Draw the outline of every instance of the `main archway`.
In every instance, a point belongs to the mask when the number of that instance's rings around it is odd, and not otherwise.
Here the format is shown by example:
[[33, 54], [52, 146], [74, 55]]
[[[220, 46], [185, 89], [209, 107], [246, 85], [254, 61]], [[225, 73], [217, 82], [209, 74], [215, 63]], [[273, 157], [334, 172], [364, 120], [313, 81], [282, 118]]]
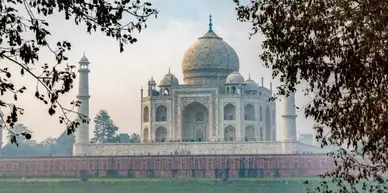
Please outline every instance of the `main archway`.
[[208, 136], [209, 124], [209, 113], [206, 107], [202, 104], [198, 102], [193, 102], [184, 107], [184, 108], [182, 112], [182, 127], [181, 125], [182, 130], [181, 135], [182, 133], [182, 141], [202, 141], [206, 140]]

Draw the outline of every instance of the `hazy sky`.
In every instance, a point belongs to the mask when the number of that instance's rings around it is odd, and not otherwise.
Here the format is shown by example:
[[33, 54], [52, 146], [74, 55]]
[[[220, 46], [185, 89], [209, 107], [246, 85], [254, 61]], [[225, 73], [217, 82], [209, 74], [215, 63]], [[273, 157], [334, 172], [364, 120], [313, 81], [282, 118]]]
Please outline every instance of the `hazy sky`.
[[[71, 63], [76, 64], [85, 52], [90, 61], [90, 114], [92, 119], [100, 109], [106, 109], [118, 127], [120, 132], [127, 133], [140, 132], [140, 88], [146, 86], [148, 79], [152, 76], [158, 82], [171, 66], [171, 72], [176, 75], [180, 82], [183, 82], [181, 67], [182, 57], [187, 48], [201, 36], [205, 34], [208, 28], [208, 15], [213, 14], [213, 30], [233, 47], [239, 56], [240, 62], [240, 73], [247, 79], [250, 72], [251, 78], [259, 82], [263, 76], [265, 85], [269, 87], [270, 81], [274, 81], [274, 89], [278, 82], [271, 79], [271, 70], [263, 67], [263, 63], [258, 56], [261, 52], [261, 40], [259, 35], [249, 40], [250, 25], [237, 22], [233, 0], [153, 0], [153, 4], [160, 12], [157, 19], [152, 18], [148, 23], [148, 28], [137, 35], [138, 41], [135, 45], [126, 45], [125, 52], [119, 54], [119, 47], [115, 40], [107, 37], [100, 33], [88, 34], [83, 26], [75, 26], [73, 22], [64, 20], [62, 16], [49, 17], [51, 34], [50, 41], [54, 42], [66, 39], [72, 43], [72, 49], [68, 54]], [[42, 140], [50, 136], [55, 137], [64, 131], [65, 127], [59, 123], [57, 115], [52, 117], [47, 114], [47, 107], [34, 98], [34, 94], [36, 82], [27, 75], [21, 78], [17, 76], [13, 79], [17, 85], [27, 85], [28, 92], [19, 97], [18, 104], [25, 108], [25, 115], [21, 117], [20, 122], [25, 124], [29, 128], [34, 131], [33, 139]], [[311, 132], [312, 122], [305, 119], [302, 113], [298, 113], [297, 128], [302, 132]], [[282, 123], [281, 119], [282, 103], [277, 102], [277, 138], [282, 139]], [[78, 78], [74, 90], [63, 98], [64, 103], [75, 100], [78, 90]], [[54, 57], [46, 51], [40, 55], [40, 64], [54, 61]], [[298, 107], [304, 105], [308, 100], [301, 93], [297, 93], [296, 103]], [[91, 137], [94, 126], [93, 122], [90, 126]], [[12, 64], [8, 64], [13, 66], [16, 72], [21, 71]]]

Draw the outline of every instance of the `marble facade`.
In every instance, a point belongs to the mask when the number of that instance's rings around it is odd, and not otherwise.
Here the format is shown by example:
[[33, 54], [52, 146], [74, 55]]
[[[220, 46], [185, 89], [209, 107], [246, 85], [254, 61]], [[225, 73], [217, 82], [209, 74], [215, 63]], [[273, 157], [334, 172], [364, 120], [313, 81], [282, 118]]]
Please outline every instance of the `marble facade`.
[[[219, 155], [250, 154], [275, 154], [324, 153], [328, 151], [322, 149], [297, 142], [296, 131], [295, 95], [293, 94], [286, 98], [282, 117], [284, 124], [282, 131], [284, 138], [279, 140], [276, 136], [276, 102], [268, 100], [272, 97], [272, 83], [269, 88], [264, 87], [262, 77], [260, 85], [250, 78], [245, 79], [239, 72], [240, 65], [237, 53], [220, 37], [215, 34], [210, 23], [208, 32], [191, 45], [183, 56], [182, 64], [183, 84], [169, 71], [158, 83], [151, 77], [148, 82], [147, 90], [141, 89], [141, 114], [140, 143], [128, 144], [95, 144], [87, 143], [88, 139], [85, 133], [89, 130], [87, 126], [82, 126], [81, 131], [76, 133], [76, 142], [74, 146], [73, 154], [86, 156], [165, 155]], [[80, 93], [85, 93], [85, 100], [89, 99], [88, 91], [82, 90], [89, 88], [83, 84], [88, 83], [86, 74], [80, 81]], [[88, 105], [79, 107], [82, 112], [89, 110], [88, 103], [84, 103]], [[81, 67], [85, 63], [88, 59], [83, 58], [80, 63]]]

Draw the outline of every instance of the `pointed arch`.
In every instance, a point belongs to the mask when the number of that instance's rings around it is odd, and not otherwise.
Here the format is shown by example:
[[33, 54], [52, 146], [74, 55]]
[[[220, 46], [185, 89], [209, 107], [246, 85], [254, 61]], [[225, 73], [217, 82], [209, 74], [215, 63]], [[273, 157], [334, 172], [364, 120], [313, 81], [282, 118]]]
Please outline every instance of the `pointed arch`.
[[145, 106], [143, 109], [143, 122], [149, 122], [149, 110], [148, 106]]
[[237, 90], [235, 86], [232, 86], [231, 90], [231, 94], [236, 94], [237, 92]]
[[196, 101], [193, 102], [185, 106], [182, 111], [182, 119], [181, 132], [182, 136], [181, 136], [183, 141], [203, 141], [208, 139], [209, 131], [209, 113], [207, 107], [201, 103]]
[[170, 93], [168, 88], [165, 88], [163, 94], [167, 96], [169, 96]]
[[167, 107], [163, 105], [161, 105], [156, 108], [156, 112], [155, 121], [159, 122], [162, 121], [167, 121]]
[[144, 128], [143, 133], [143, 142], [148, 142], [149, 140], [149, 130], [146, 126], [146, 128]]
[[245, 130], [245, 139], [248, 141], [254, 141], [256, 137], [255, 136], [255, 128], [252, 126], [250, 125], [246, 127]]
[[244, 109], [245, 119], [246, 120], [255, 120], [255, 109], [253, 105], [251, 104], [247, 104]]
[[236, 120], [236, 108], [233, 104], [229, 103], [228, 104], [224, 106], [224, 120]]
[[224, 133], [224, 141], [235, 141], [236, 137], [236, 128], [230, 125], [226, 127], [225, 126]]
[[156, 142], [165, 142], [167, 139], [167, 129], [163, 127], [159, 127], [155, 130], [155, 134]]

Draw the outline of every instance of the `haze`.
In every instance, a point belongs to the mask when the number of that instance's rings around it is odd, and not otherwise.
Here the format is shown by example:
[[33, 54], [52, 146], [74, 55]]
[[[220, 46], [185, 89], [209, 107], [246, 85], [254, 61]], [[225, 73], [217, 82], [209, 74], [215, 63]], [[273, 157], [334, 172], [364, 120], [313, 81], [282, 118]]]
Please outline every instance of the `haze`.
[[[264, 67], [258, 55], [262, 52], [261, 47], [262, 40], [258, 35], [249, 40], [250, 25], [241, 23], [236, 20], [235, 6], [232, 0], [154, 0], [152, 5], [160, 11], [157, 19], [151, 18], [148, 22], [148, 28], [136, 35], [138, 42], [132, 45], [126, 45], [123, 53], [119, 52], [117, 41], [98, 32], [89, 35], [84, 26], [75, 26], [73, 21], [67, 21], [60, 15], [48, 18], [50, 25], [50, 31], [52, 35], [49, 40], [53, 42], [67, 40], [72, 43], [72, 50], [67, 53], [71, 64], [77, 64], [84, 52], [90, 61], [90, 113], [92, 121], [99, 110], [106, 109], [119, 129], [119, 133], [140, 133], [140, 87], [146, 87], [148, 79], [152, 76], [158, 82], [170, 67], [173, 74], [183, 83], [183, 78], [181, 68], [181, 62], [184, 52], [199, 37], [206, 33], [208, 26], [208, 15], [213, 14], [213, 30], [236, 50], [240, 60], [240, 72], [247, 80], [249, 73], [252, 79], [261, 84], [261, 79], [263, 75], [265, 87], [269, 87], [270, 82], [273, 82], [275, 89], [279, 82], [271, 78], [271, 70]], [[49, 116], [47, 112], [48, 108], [34, 97], [36, 81], [27, 75], [21, 78], [19, 74], [20, 69], [16, 69], [15, 65], [1, 61], [6, 65], [11, 65], [14, 70], [14, 84], [27, 86], [28, 92], [19, 96], [18, 104], [26, 110], [20, 121], [30, 129], [34, 131], [33, 139], [40, 141], [48, 137], [56, 137], [65, 130], [65, 125], [59, 124], [58, 115]], [[312, 132], [312, 120], [306, 120], [302, 112], [298, 111], [297, 126], [299, 133]], [[277, 102], [277, 139], [282, 139], [282, 102]], [[78, 78], [74, 89], [61, 100], [66, 106], [70, 100], [76, 100], [78, 89]], [[39, 65], [49, 61], [52, 65], [54, 61], [53, 55], [46, 51], [41, 51]], [[296, 96], [296, 103], [300, 108], [310, 100], [302, 95], [299, 91]], [[91, 121], [90, 130], [91, 137], [93, 132], [94, 125]]]

